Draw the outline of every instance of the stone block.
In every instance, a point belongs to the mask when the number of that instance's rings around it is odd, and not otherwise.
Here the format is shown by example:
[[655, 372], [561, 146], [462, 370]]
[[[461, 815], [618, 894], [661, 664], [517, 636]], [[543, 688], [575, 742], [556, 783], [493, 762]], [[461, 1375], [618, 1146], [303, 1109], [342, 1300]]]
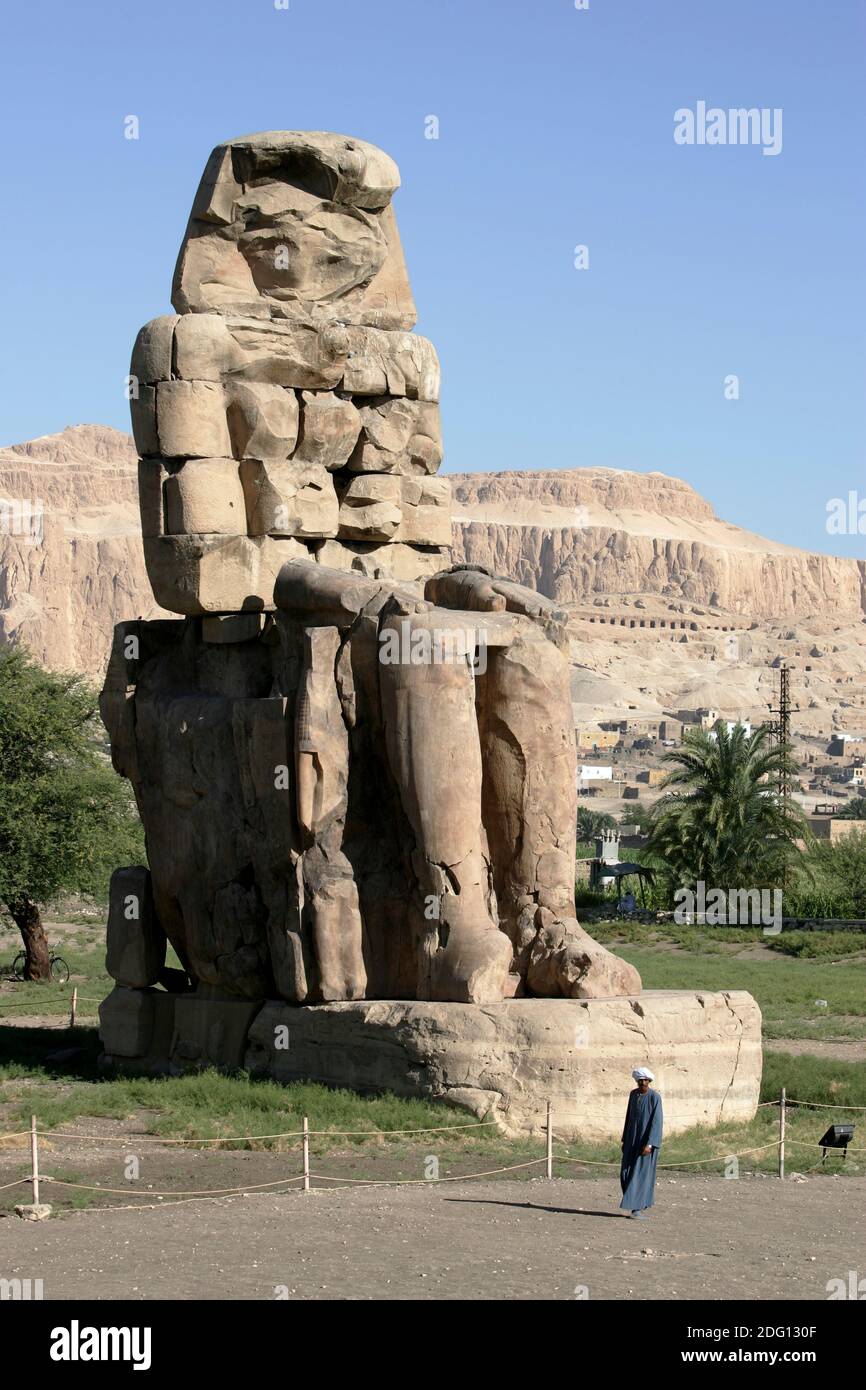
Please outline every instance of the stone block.
[[339, 537], [348, 539], [391, 540], [400, 531], [403, 518], [401, 478], [395, 475], [381, 474], [363, 474], [351, 480], [341, 495], [339, 518]]
[[402, 521], [394, 539], [411, 544], [446, 547], [450, 546], [452, 533], [451, 512], [451, 486], [448, 477], [405, 477], [400, 478]]
[[158, 458], [141, 458], [138, 462], [138, 489], [142, 536], [151, 537], [163, 535], [166, 530], [163, 486], [169, 475], [162, 460]]
[[440, 385], [440, 367], [435, 348], [429, 340], [410, 332], [387, 332], [375, 328], [346, 325], [346, 355], [342, 383], [344, 390], [354, 395], [375, 397], [385, 395], [432, 402], [439, 401]]
[[99, 1006], [99, 1034], [105, 1054], [118, 1058], [145, 1058], [151, 1047], [155, 1015], [154, 1000], [156, 991], [133, 989], [116, 986]]
[[140, 384], [136, 388], [136, 394], [130, 398], [130, 411], [133, 436], [139, 455], [157, 455], [161, 452], [157, 429], [156, 410], [157, 387]]
[[155, 385], [158, 381], [169, 380], [172, 376], [174, 328], [179, 321], [177, 315], [165, 315], [152, 320], [139, 331], [134, 344], [129, 374], [140, 384]]
[[228, 420], [234, 456], [241, 460], [283, 461], [291, 455], [297, 442], [299, 419], [298, 398], [293, 390], [269, 383], [247, 383], [237, 382], [227, 386]]
[[336, 324], [288, 323], [232, 315], [226, 318], [228, 329], [243, 354], [243, 365], [233, 373], [233, 379], [254, 382], [266, 382], [293, 389], [333, 389], [339, 386], [344, 372], [348, 350], [347, 330]]
[[141, 448], [136, 434], [136, 442], [141, 454], [158, 454], [168, 459], [189, 458], [229, 457], [232, 451], [227, 422], [224, 392], [220, 384], [208, 381], [178, 381], [161, 382], [157, 388], [158, 447]]
[[206, 535], [183, 535], [144, 539], [145, 564], [156, 601], [167, 610], [189, 616], [220, 612], [257, 611], [273, 608], [273, 588], [280, 566], [288, 559], [310, 559], [309, 552], [302, 542], [289, 538]]
[[174, 1035], [171, 1048], [170, 1069], [173, 1075], [212, 1067], [227, 1070], [239, 1070], [243, 1065], [249, 1028], [261, 1007], [261, 1001], [203, 998], [192, 994], [175, 996], [174, 1021]]
[[181, 315], [176, 321], [174, 337], [174, 374], [182, 380], [220, 382], [229, 374], [241, 368], [244, 363], [244, 355], [231, 333], [224, 318], [218, 314], [197, 313]]
[[144, 989], [157, 983], [166, 958], [166, 937], [156, 918], [149, 870], [144, 865], [116, 869], [111, 875], [107, 937], [106, 969], [118, 985], [133, 989]]
[[387, 397], [360, 407], [361, 435], [347, 465], [351, 471], [407, 474], [431, 474], [436, 472], [442, 460], [442, 450], [438, 405], [429, 402]]
[[397, 542], [389, 543], [369, 543], [327, 539], [316, 548], [315, 557], [318, 563], [333, 568], [353, 571], [374, 578], [390, 578], [402, 582], [423, 581], [449, 565], [449, 553], [443, 548], [423, 548]]
[[208, 534], [213, 535], [245, 535], [247, 530], [244, 492], [239, 475], [237, 462], [231, 458], [197, 458], [189, 460], [165, 480], [164, 490], [166, 534], [172, 535]]
[[357, 442], [361, 427], [360, 416], [352, 401], [330, 392], [303, 391], [302, 396], [302, 408], [300, 434], [294, 461], [319, 463], [330, 470], [344, 467]]
[[251, 536], [291, 536], [317, 538], [336, 535], [338, 524], [338, 501], [331, 474], [320, 464], [299, 464], [293, 460], [262, 462], [246, 460], [240, 464], [240, 476], [246, 503], [246, 528]]

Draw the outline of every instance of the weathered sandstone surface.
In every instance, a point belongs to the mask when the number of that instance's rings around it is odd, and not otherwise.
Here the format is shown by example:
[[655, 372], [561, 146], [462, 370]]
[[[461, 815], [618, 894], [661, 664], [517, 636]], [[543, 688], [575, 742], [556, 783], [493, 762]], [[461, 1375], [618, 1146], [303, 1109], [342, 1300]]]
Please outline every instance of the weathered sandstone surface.
[[[273, 1003], [264, 1006], [250, 1029], [246, 1068], [287, 1081], [303, 1078], [333, 1085], [446, 1100], [496, 1123], [509, 1134], [543, 1132], [548, 1100], [553, 1108], [555, 1133], [588, 1141], [620, 1138], [624, 1095], [634, 1065], [649, 1063], [664, 1099], [666, 1134], [674, 1134], [694, 1126], [751, 1120], [759, 1097], [762, 1060], [760, 1010], [746, 992], [645, 991], [637, 998], [587, 1000], [512, 1000], [478, 1010], [445, 1003], [368, 1002], [336, 1004], [294, 1010]], [[288, 1049], [278, 1051], [273, 1044], [279, 1024], [288, 1026]]]

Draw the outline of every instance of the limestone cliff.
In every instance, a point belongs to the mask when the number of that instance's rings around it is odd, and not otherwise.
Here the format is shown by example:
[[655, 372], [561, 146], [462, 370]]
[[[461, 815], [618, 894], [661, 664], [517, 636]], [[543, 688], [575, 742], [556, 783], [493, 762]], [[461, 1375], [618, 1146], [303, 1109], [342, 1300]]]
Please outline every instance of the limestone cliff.
[[[756, 619], [825, 616], [854, 621], [866, 610], [864, 562], [808, 553], [767, 540], [717, 519], [710, 505], [683, 481], [661, 474], [592, 469], [453, 475], [454, 559], [481, 564], [564, 603], [579, 602], [591, 594], [648, 593], [717, 606]], [[0, 449], [0, 640], [27, 643], [41, 663], [57, 669], [75, 669], [102, 678], [115, 623], [121, 619], [158, 616], [144, 568], [136, 476], [136, 452], [129, 436], [105, 426], [79, 425], [57, 434]]]
[[108, 427], [84, 425], [0, 450], [0, 640], [26, 644], [40, 663], [55, 669], [77, 670], [101, 678], [107, 662], [114, 624], [123, 617], [159, 616], [145, 572], [138, 504], [135, 449], [129, 436]]
[[593, 594], [646, 593], [712, 605], [759, 620], [785, 616], [837, 615], [855, 619], [866, 609], [863, 562], [809, 553], [774, 542], [717, 519], [710, 505], [684, 482], [658, 473], [643, 474], [606, 469], [453, 475], [454, 558], [489, 567], [564, 603], [576, 603]]

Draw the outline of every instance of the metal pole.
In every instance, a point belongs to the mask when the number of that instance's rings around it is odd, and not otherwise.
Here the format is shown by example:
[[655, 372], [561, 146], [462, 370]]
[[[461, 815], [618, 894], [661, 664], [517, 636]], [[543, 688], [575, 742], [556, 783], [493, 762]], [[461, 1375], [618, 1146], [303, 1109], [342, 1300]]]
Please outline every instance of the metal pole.
[[35, 1115], [31, 1115], [31, 1169], [32, 1199], [34, 1207], [39, 1204], [39, 1180], [38, 1157], [37, 1122]]
[[303, 1178], [302, 1189], [309, 1192], [310, 1186], [309, 1153], [309, 1134], [308, 1119], [305, 1115], [303, 1118]]
[[780, 1103], [779, 1146], [779, 1176], [783, 1181], [785, 1177], [785, 1143], [786, 1121], [786, 1088], [782, 1086]]
[[546, 1175], [548, 1179], [552, 1179], [553, 1173], [552, 1165], [553, 1163], [553, 1142], [552, 1119], [552, 1108], [549, 1099], [547, 1105], [546, 1130]]

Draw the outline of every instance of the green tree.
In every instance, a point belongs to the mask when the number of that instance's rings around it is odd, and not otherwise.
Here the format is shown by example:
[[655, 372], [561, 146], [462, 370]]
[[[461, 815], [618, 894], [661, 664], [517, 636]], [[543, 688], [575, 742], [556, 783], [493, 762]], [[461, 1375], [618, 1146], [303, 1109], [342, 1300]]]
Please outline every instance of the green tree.
[[80, 676], [53, 674], [40, 668], [22, 648], [0, 647], [0, 901], [20, 930], [26, 954], [25, 978], [46, 981], [50, 974], [48, 949], [40, 911], [60, 890], [95, 894], [104, 893], [111, 869], [117, 862], [134, 862], [142, 857], [143, 837], [129, 788], [113, 771], [106, 755], [95, 690]]
[[866, 798], [862, 797], [855, 797], [845, 806], [839, 811], [838, 815], [840, 819], [845, 819], [866, 820]]
[[579, 843], [587, 842], [593, 840], [603, 829], [614, 828], [615, 824], [614, 818], [608, 814], [590, 810], [585, 808], [579, 808], [577, 814], [577, 839]]
[[790, 905], [793, 915], [865, 919], [866, 915], [866, 830], [858, 829], [835, 841], [816, 840], [811, 844], [793, 884], [790, 896]]
[[664, 758], [673, 768], [663, 784], [667, 790], [652, 810], [647, 848], [653, 861], [661, 865], [672, 886], [693, 889], [699, 880], [709, 889], [765, 888], [782, 886], [788, 869], [801, 858], [795, 841], [808, 837], [805, 819], [799, 807], [778, 795], [777, 786], [780, 769], [792, 772], [790, 748], [771, 741], [770, 733], [764, 726], [748, 734], [741, 723], [729, 731], [720, 720], [713, 731], [689, 730], [681, 747]]
[[652, 813], [646, 806], [636, 803], [621, 813], [619, 825], [637, 825], [639, 833], [648, 833]]

